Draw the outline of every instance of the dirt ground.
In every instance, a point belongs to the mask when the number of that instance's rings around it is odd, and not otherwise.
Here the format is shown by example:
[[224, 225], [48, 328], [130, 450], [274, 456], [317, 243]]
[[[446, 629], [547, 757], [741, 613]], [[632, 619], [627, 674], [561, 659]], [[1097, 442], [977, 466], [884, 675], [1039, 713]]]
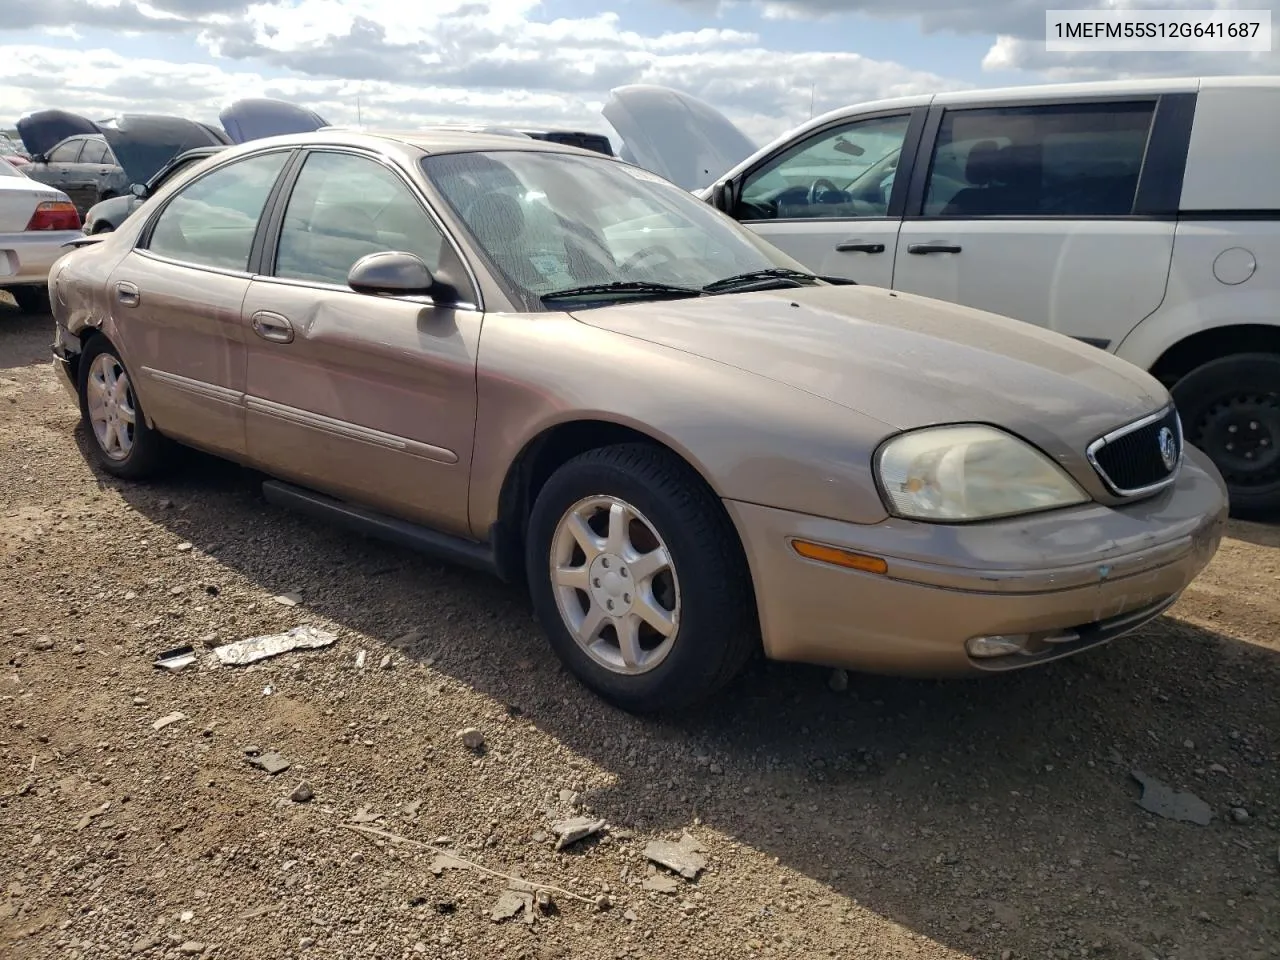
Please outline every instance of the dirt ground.
[[[1236, 523], [1215, 562], [1166, 618], [1101, 650], [1043, 669], [975, 682], [921, 682], [856, 676], [838, 693], [819, 668], [759, 663], [716, 703], [678, 720], [637, 720], [601, 704], [557, 667], [519, 590], [290, 515], [265, 504], [245, 471], [194, 455], [166, 482], [143, 486], [110, 481], [87, 466], [77, 415], [49, 368], [50, 321], [0, 307], [0, 957], [439, 958], [904, 958], [1254, 960], [1280, 954], [1280, 528]], [[336, 632], [336, 644], [243, 667], [155, 669], [155, 655], [184, 644], [206, 647], [303, 623]], [[490, 916], [509, 881], [472, 867], [431, 872], [438, 847], [497, 872], [556, 887], [550, 907], [500, 922]], [[1161, 818], [1140, 808], [1136, 769], [1205, 800], [1214, 817], [1207, 826]], [[706, 866], [694, 881], [646, 865], [646, 844], [688, 833], [704, 850]], [[602, 833], [557, 853], [551, 824], [582, 813], [608, 822]], [[250, 749], [276, 751], [292, 765], [274, 776], [248, 763]], [[483, 732], [484, 752], [471, 753], [457, 735], [466, 726]], [[315, 792], [309, 803], [289, 799], [303, 778]], [[347, 827], [362, 826], [415, 841], [405, 844]], [[272, 599], [292, 590], [302, 598], [295, 607]]]

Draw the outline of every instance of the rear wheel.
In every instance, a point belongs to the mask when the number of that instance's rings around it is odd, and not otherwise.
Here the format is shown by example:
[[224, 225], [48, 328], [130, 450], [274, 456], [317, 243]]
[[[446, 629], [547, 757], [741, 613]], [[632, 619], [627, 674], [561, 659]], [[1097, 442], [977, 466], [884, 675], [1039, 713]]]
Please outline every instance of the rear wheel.
[[50, 312], [50, 303], [47, 285], [41, 284], [39, 285], [26, 285], [9, 288], [8, 291], [15, 301], [20, 312], [28, 314], [41, 314]]
[[758, 645], [758, 630], [748, 568], [735, 532], [720, 503], [684, 461], [664, 450], [639, 443], [596, 449], [572, 459], [553, 474], [538, 495], [530, 517], [526, 566], [537, 615], [557, 655], [584, 684], [622, 709], [638, 712], [683, 709], [713, 694], [735, 676]]
[[79, 362], [80, 380], [79, 389], [82, 418], [88, 429], [89, 441], [98, 464], [108, 473], [130, 480], [144, 479], [158, 472], [163, 461], [166, 443], [162, 436], [147, 426], [141, 406], [137, 399], [130, 374], [115, 349], [104, 337], [97, 336], [90, 340]]
[[1217, 466], [1229, 488], [1232, 515], [1243, 517], [1280, 514], [1280, 355], [1259, 353], [1223, 357], [1198, 367], [1177, 382], [1171, 390], [1182, 418], [1187, 440], [1201, 449]]

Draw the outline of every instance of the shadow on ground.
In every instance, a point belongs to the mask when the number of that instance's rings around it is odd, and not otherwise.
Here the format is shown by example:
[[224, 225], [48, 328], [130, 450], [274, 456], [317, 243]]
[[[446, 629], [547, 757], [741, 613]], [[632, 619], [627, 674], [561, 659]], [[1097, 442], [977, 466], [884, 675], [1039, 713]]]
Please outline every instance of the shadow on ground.
[[[602, 704], [559, 669], [532, 619], [530, 605], [520, 589], [289, 515], [262, 502], [255, 474], [191, 453], [166, 481], [144, 486], [109, 481], [137, 511], [274, 593], [302, 584], [307, 608], [387, 644], [415, 627], [443, 617], [455, 627], [449, 647], [429, 636], [403, 655], [436, 658], [435, 668], [493, 697], [613, 775], [613, 785], [587, 798], [592, 808], [615, 825], [652, 830], [685, 827], [694, 818], [930, 939], [977, 956], [997, 957], [1007, 942], [1023, 957], [1260, 958], [1280, 951], [1280, 905], [1276, 845], [1280, 832], [1278, 756], [1280, 658], [1273, 652], [1167, 617], [1105, 648], [1043, 669], [977, 681], [929, 682], [855, 676], [844, 695], [827, 690], [825, 670], [758, 662], [727, 693], [693, 714], [662, 720], [633, 718]], [[1216, 812], [1209, 827], [1159, 819], [1137, 807], [1136, 767], [1201, 796]], [[1238, 527], [1243, 532], [1275, 545], [1268, 528]], [[1248, 825], [1232, 822], [1233, 806], [1252, 811]], [[1226, 914], [1205, 913], [1203, 903], [1231, 904]], [[282, 545], [268, 561], [260, 545], [269, 541]], [[182, 505], [199, 499], [203, 509], [187, 514]], [[767, 910], [785, 909], [781, 890]]]

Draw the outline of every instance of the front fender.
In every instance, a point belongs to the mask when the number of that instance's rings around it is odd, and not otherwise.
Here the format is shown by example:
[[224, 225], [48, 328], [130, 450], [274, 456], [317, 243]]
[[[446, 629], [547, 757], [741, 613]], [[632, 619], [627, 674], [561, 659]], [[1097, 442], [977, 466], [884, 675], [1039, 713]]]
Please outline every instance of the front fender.
[[486, 316], [478, 362], [478, 411], [469, 508], [472, 532], [482, 537], [499, 518], [501, 490], [512, 464], [531, 441], [554, 426], [581, 420], [603, 421], [631, 428], [663, 444], [682, 456], [720, 497], [864, 524], [881, 522], [887, 515], [873, 479], [872, 455], [877, 445], [894, 431], [890, 426], [799, 390], [717, 362], [589, 326], [562, 315], [493, 315]]

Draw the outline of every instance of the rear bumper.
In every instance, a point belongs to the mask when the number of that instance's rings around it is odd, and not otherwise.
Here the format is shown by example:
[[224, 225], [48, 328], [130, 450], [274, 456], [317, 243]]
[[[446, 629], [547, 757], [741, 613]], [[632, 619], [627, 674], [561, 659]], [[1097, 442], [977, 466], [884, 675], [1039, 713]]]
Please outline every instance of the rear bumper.
[[51, 267], [68, 250], [62, 245], [71, 240], [80, 238], [82, 234], [78, 231], [40, 231], [0, 234], [0, 288], [15, 286], [47, 283]]
[[[1190, 448], [1177, 484], [1154, 498], [1119, 509], [1093, 505], [1013, 520], [962, 526], [923, 524], [893, 519], [867, 527], [737, 502], [725, 504], [741, 533], [753, 574], [766, 654], [774, 659], [824, 664], [874, 672], [934, 676], [1006, 671], [1058, 659], [1101, 644], [1130, 631], [1166, 610], [1215, 555], [1228, 517], [1226, 491], [1215, 469], [1200, 452]], [[803, 558], [790, 545], [797, 538], [881, 558], [887, 562], [886, 574], [865, 573]], [[971, 657], [966, 643], [978, 637], [1017, 637], [1020, 649], [999, 657]]]

